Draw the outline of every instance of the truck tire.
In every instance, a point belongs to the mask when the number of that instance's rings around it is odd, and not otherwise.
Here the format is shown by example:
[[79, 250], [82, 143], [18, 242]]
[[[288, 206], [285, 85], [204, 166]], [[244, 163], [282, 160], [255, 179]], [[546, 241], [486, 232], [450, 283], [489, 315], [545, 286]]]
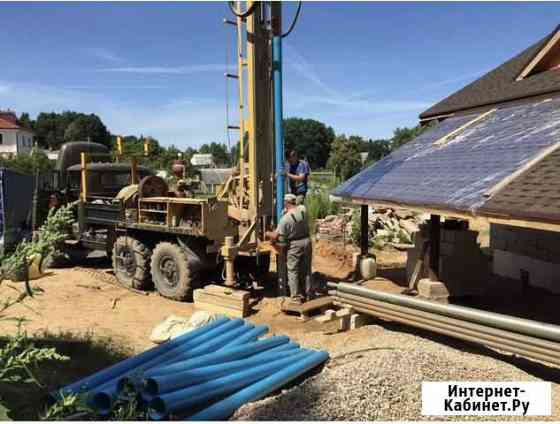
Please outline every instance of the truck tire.
[[112, 257], [113, 268], [115, 276], [121, 285], [136, 289], [144, 290], [152, 288], [150, 276], [150, 258], [152, 253], [148, 246], [135, 238], [128, 236], [120, 236], [114, 241]]
[[198, 278], [198, 266], [199, 261], [192, 251], [183, 248], [177, 244], [169, 242], [160, 242], [155, 248], [152, 256], [151, 267], [152, 279], [157, 290], [161, 296], [176, 300], [191, 300], [195, 283]]

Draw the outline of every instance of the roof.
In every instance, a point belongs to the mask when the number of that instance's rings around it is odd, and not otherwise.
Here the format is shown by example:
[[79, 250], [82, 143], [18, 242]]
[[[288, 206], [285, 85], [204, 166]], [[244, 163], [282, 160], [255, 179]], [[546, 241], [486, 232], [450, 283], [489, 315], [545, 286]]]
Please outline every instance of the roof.
[[233, 172], [233, 168], [204, 168], [199, 170], [201, 176], [201, 180], [206, 184], [216, 185], [225, 184]]
[[484, 204], [480, 211], [486, 215], [499, 215], [512, 216], [519, 219], [538, 219], [542, 221], [553, 221], [560, 222], [560, 150], [554, 150], [540, 161], [529, 168], [499, 191]]
[[[109, 171], [121, 173], [126, 172], [130, 172], [130, 164], [126, 163], [114, 163], [106, 162], [108, 163], [98, 162], [88, 163], [86, 169], [89, 171], [95, 171], [100, 172]], [[78, 164], [67, 168], [68, 171], [80, 171], [82, 165]], [[138, 166], [138, 170], [144, 173], [151, 174], [151, 170], [149, 168], [142, 166]]]
[[[467, 124], [480, 117], [480, 113], [448, 118], [423, 133], [399, 149], [353, 177], [334, 190], [334, 195], [364, 203], [386, 203], [476, 214], [482, 211], [492, 189], [560, 141], [560, 97], [532, 103], [499, 108], [465, 128]], [[443, 143], [438, 142], [454, 131], [459, 131]], [[541, 218], [535, 214], [531, 214], [536, 220]]]
[[496, 104], [554, 92], [560, 91], [560, 70], [550, 70], [532, 75], [518, 81], [516, 79], [527, 66], [555, 35], [560, 29], [560, 25], [551, 33], [516, 56], [480, 78], [444, 99], [420, 114], [420, 119], [425, 119], [439, 115], [443, 115], [478, 107]]
[[16, 123], [8, 121], [8, 120], [0, 118], [0, 129], [25, 129]]

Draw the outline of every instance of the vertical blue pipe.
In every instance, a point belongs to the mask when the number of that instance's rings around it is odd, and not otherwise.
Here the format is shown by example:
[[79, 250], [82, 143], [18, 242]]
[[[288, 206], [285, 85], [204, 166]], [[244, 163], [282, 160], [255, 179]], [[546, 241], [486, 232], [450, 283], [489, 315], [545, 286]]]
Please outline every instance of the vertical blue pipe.
[[273, 37], [272, 42], [273, 64], [274, 100], [274, 127], [276, 174], [276, 222], [278, 222], [282, 214], [285, 190], [284, 147], [283, 129], [282, 125], [283, 117], [282, 78], [282, 37], [277, 35]]

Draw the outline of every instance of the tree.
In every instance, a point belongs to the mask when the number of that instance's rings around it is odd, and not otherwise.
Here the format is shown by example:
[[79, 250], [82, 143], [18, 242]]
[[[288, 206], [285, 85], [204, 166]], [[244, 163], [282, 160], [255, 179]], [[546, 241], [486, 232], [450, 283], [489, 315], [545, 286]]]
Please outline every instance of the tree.
[[0, 158], [0, 167], [4, 167], [24, 174], [34, 175], [38, 172], [40, 173], [49, 171], [54, 169], [54, 163], [48, 159], [48, 156], [40, 150], [34, 149], [29, 153], [22, 153], [18, 154], [13, 158]]
[[106, 127], [98, 116], [94, 114], [84, 115], [86, 114], [81, 114], [73, 120], [67, 127], [64, 132], [64, 142], [79, 141], [89, 141], [103, 144], [109, 146], [110, 144], [110, 134]]
[[213, 142], [209, 144], [203, 144], [200, 148], [198, 152], [205, 154], [212, 154], [215, 163], [220, 166], [227, 165], [231, 164], [231, 159], [226, 145], [221, 143]]
[[391, 152], [391, 145], [390, 140], [383, 139], [379, 139], [373, 140], [369, 139], [363, 143], [361, 151], [364, 152], [368, 152], [368, 156], [366, 162], [369, 164], [373, 163], [381, 159], [387, 155]]
[[418, 136], [429, 128], [431, 128], [431, 125], [420, 126], [420, 124], [412, 128], [406, 127], [398, 127], [394, 130], [392, 139], [391, 140], [391, 150], [395, 150], [413, 139]]
[[323, 123], [312, 119], [292, 118], [288, 118], [283, 121], [285, 148], [286, 153], [292, 150], [297, 151], [299, 156], [306, 159], [312, 168], [324, 168], [327, 162], [331, 148], [331, 144], [335, 138], [334, 130]]
[[29, 114], [25, 112], [21, 114], [18, 120], [21, 126], [27, 129], [33, 130], [33, 122], [31, 119]]
[[332, 144], [327, 166], [329, 169], [333, 169], [337, 175], [341, 176], [343, 180], [346, 180], [359, 172], [362, 168], [362, 164], [360, 156], [362, 140], [361, 137], [355, 136], [347, 137], [343, 134], [336, 137]]

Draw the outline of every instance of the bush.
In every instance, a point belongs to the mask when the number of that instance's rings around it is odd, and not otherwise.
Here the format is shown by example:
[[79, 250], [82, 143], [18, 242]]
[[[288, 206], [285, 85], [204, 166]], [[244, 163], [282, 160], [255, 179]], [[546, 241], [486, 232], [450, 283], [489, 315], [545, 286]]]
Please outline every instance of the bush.
[[339, 205], [331, 201], [328, 194], [322, 190], [317, 192], [308, 194], [306, 198], [306, 206], [308, 213], [310, 227], [313, 233], [316, 219], [322, 219], [329, 215], [337, 214], [339, 210]]

